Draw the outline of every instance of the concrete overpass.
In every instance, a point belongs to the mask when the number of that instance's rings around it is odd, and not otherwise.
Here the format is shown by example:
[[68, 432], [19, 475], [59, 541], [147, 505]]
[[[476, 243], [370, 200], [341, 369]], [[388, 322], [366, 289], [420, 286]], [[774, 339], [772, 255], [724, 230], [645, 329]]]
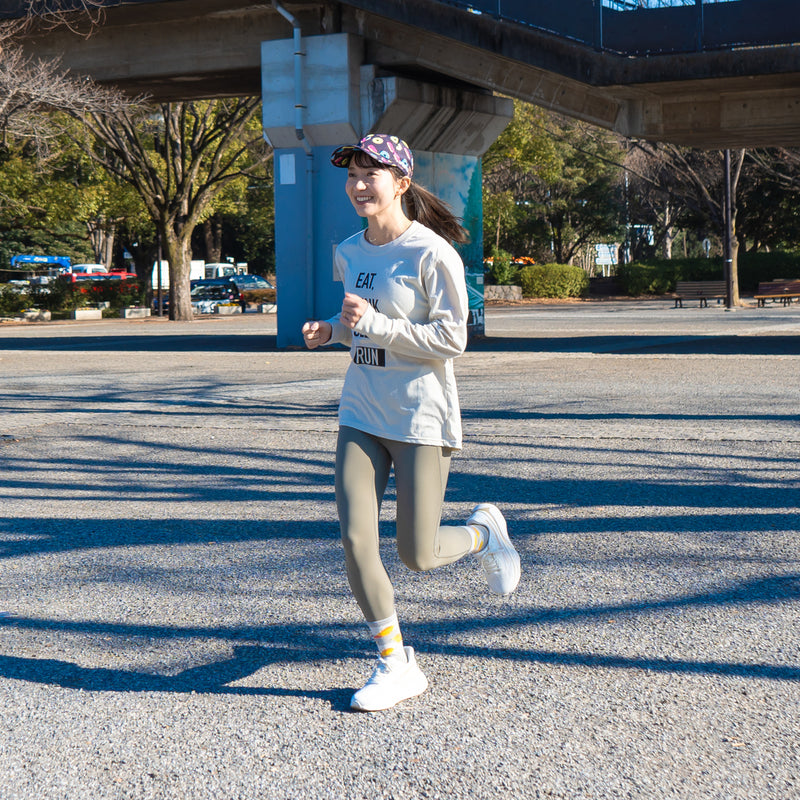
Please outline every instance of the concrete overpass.
[[[71, 70], [160, 101], [262, 94], [265, 133], [275, 149], [276, 253], [279, 300], [278, 343], [299, 344], [302, 321], [332, 315], [340, 305], [341, 289], [331, 281], [331, 252], [336, 243], [358, 229], [360, 223], [342, 196], [342, 174], [327, 162], [331, 148], [373, 130], [394, 132], [409, 141], [417, 156], [416, 178], [445, 198], [464, 219], [473, 241], [463, 250], [474, 332], [482, 331], [482, 223], [480, 158], [510, 119], [512, 96], [629, 136], [713, 148], [800, 143], [800, 16], [793, 13], [794, 0], [647, 0], [648, 4], [683, 3], [680, 7], [641, 9], [641, 0], [475, 0], [331, 0], [327, 2], [255, 2], [244, 0], [106, 0], [94, 24], [79, 18], [68, 28], [33, 31], [26, 44], [40, 56], [59, 57]], [[17, 13], [22, 0], [0, 1], [0, 15]]]
[[[629, 136], [711, 148], [765, 145], [800, 146], [800, 18], [795, 0], [734, 0], [727, 2], [664, 0], [683, 7], [636, 9], [637, 0], [483, 0], [469, 2], [425, 0], [343, 0], [339, 2], [285, 2], [284, 7], [301, 22], [303, 36], [348, 33], [364, 41], [363, 61], [384, 71], [434, 84], [462, 85], [519, 98]], [[66, 66], [161, 100], [257, 93], [261, 91], [260, 42], [287, 37], [287, 23], [270, 3], [244, 0], [109, 0], [93, 36], [83, 39], [77, 32], [48, 31], [30, 41], [41, 55], [62, 55]], [[21, 1], [0, 2], [0, 12], [12, 13]]]

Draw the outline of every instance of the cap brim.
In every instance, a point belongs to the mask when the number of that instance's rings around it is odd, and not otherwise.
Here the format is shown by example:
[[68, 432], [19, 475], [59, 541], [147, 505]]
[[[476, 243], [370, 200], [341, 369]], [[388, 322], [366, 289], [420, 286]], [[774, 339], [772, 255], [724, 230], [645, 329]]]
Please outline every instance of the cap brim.
[[359, 147], [352, 145], [346, 145], [338, 147], [331, 155], [330, 161], [335, 167], [347, 168], [354, 153], [360, 149]]

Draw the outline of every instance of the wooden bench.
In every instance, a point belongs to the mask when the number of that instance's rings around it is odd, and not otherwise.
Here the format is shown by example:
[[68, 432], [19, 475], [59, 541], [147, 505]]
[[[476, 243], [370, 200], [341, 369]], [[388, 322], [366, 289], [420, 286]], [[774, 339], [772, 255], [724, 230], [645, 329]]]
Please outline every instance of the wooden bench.
[[757, 291], [754, 297], [757, 301], [758, 307], [765, 307], [766, 302], [769, 298], [775, 300], [780, 299], [783, 305], [790, 305], [793, 299], [800, 298], [800, 280], [776, 280], [772, 281], [759, 283]]
[[677, 281], [674, 295], [675, 303], [674, 307], [683, 307], [683, 300], [695, 299], [699, 299], [700, 303], [700, 307], [708, 306], [708, 299], [725, 299], [727, 295], [726, 281], [722, 280], [717, 281]]

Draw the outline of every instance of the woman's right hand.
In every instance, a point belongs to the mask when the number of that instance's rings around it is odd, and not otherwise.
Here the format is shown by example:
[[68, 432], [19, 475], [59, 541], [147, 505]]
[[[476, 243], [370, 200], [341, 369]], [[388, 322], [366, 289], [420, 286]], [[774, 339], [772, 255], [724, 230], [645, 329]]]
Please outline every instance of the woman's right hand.
[[302, 332], [307, 349], [314, 349], [321, 345], [325, 344], [330, 340], [332, 333], [332, 327], [330, 323], [326, 321], [311, 321], [305, 323], [302, 328]]

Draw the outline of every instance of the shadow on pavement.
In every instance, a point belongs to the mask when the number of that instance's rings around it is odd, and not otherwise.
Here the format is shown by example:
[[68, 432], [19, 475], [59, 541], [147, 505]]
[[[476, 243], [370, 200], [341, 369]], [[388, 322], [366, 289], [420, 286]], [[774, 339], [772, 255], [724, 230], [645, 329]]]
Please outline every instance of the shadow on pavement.
[[469, 344], [469, 350], [475, 352], [615, 353], [622, 354], [729, 355], [800, 355], [800, 335], [730, 336], [696, 336], [613, 335], [607, 336], [545, 337], [488, 337], [477, 339]]
[[277, 337], [273, 334], [181, 334], [167, 335], [138, 335], [74, 336], [0, 337], [0, 350], [53, 351], [138, 352], [260, 352], [277, 350]]
[[[473, 352], [628, 353], [725, 355], [730, 354], [771, 355], [800, 355], [800, 335], [710, 336], [599, 335], [566, 337], [482, 337], [469, 342], [468, 351]], [[261, 352], [278, 350], [276, 335], [247, 333], [239, 334], [204, 334], [73, 336], [0, 337], [0, 350], [127, 352]], [[340, 348], [324, 348], [318, 352], [337, 352]]]
[[[314, 697], [330, 702], [333, 707], [345, 709], [352, 687], [317, 690], [269, 687], [267, 673], [263, 676], [267, 685], [242, 687], [228, 686], [274, 664], [325, 661], [332, 653], [338, 658], [356, 658], [370, 650], [358, 625], [277, 625], [260, 628], [180, 628], [112, 623], [35, 619], [8, 616], [0, 617], [0, 629], [46, 630], [74, 634], [171, 639], [180, 638], [211, 638], [233, 642], [231, 658], [188, 668], [172, 676], [118, 669], [84, 667], [62, 660], [0, 655], [0, 677], [67, 688], [101, 692], [181, 692]], [[713, 675], [795, 682], [800, 681], [800, 666], [791, 665], [625, 656], [518, 648], [497, 648], [446, 643], [441, 637], [443, 628], [448, 636], [453, 626], [440, 621], [406, 625], [407, 637], [423, 652], [461, 658], [486, 658], [583, 667]], [[462, 632], [507, 629], [521, 630], [553, 623], [607, 621], [610, 616], [626, 617], [635, 614], [649, 614], [677, 609], [744, 604], [770, 605], [800, 599], [800, 573], [748, 580], [719, 591], [614, 605], [524, 610], [458, 622]]]

